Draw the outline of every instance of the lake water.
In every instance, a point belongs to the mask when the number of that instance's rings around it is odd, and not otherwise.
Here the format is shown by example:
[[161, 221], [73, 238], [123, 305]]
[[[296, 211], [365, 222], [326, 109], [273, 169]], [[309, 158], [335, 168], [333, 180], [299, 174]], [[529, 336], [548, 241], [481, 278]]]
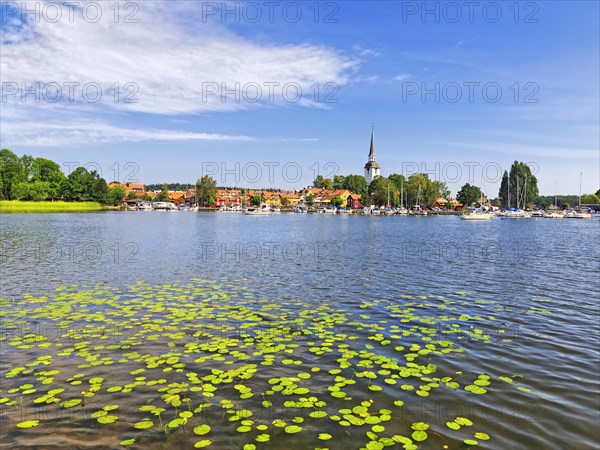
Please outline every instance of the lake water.
[[599, 220], [494, 220], [480, 223], [462, 221], [457, 217], [387, 217], [279, 214], [267, 217], [177, 212], [108, 212], [87, 214], [1, 215], [2, 256], [1, 421], [0, 448], [108, 448], [179, 449], [205, 445], [210, 449], [291, 448], [369, 449], [386, 448], [464, 449], [473, 446], [492, 449], [598, 448], [600, 416], [599, 368], [600, 226]]

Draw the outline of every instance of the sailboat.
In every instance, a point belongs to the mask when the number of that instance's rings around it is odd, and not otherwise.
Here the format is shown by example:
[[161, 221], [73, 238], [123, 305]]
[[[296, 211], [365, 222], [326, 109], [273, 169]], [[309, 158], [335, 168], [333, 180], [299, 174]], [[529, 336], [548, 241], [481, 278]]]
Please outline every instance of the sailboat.
[[401, 205], [399, 209], [397, 209], [397, 214], [404, 215], [405, 215], [409, 212], [408, 211], [404, 206], [403, 201], [404, 194], [403, 193], [403, 179], [401, 182], [401, 195], [400, 197], [401, 201]]
[[555, 180], [555, 196], [554, 211], [550, 212], [545, 212], [543, 215], [544, 218], [559, 219], [565, 218], [563, 214], [558, 212], [557, 201], [557, 180]]
[[583, 173], [581, 171], [580, 175], [579, 192], [579, 196], [578, 211], [572, 211], [566, 215], [567, 218], [586, 219], [591, 219], [591, 215], [589, 212], [581, 210], [581, 206], [582, 186], [582, 175]]
[[388, 182], [387, 199], [387, 206], [385, 212], [386, 215], [394, 215], [394, 211], [390, 206], [390, 182]]
[[414, 215], [425, 216], [427, 215], [427, 211], [421, 209], [420, 203], [420, 199], [421, 187], [419, 184], [418, 190], [417, 201], [413, 208], [413, 213]]
[[473, 210], [468, 213], [461, 216], [461, 220], [475, 220], [479, 221], [484, 220], [489, 220], [492, 218], [492, 214], [491, 214], [483, 208], [483, 201], [484, 197], [483, 190], [483, 172], [482, 170], [481, 178], [480, 187], [481, 185], [480, 191], [479, 208]]

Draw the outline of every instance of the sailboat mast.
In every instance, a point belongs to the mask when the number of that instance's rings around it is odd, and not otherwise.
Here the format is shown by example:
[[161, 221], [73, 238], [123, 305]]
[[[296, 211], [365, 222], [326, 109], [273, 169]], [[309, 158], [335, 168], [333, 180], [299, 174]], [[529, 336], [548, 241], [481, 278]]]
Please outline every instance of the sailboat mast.
[[555, 210], [557, 207], [557, 179], [555, 179]]
[[402, 210], [404, 208], [403, 205], [403, 180], [401, 180], [401, 206]]
[[581, 209], [581, 202], [582, 184], [582, 172], [580, 172], [580, 178], [579, 195], [579, 209]]

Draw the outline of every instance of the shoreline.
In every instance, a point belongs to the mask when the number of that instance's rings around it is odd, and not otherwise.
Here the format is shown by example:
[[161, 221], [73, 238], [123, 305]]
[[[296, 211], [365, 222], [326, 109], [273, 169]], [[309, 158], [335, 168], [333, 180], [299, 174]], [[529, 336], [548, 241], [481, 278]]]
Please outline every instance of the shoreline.
[[96, 212], [109, 209], [104, 207], [100, 203], [94, 202], [72, 202], [56, 201], [32, 202], [13, 200], [0, 200], [0, 214], [38, 213], [67, 213]]

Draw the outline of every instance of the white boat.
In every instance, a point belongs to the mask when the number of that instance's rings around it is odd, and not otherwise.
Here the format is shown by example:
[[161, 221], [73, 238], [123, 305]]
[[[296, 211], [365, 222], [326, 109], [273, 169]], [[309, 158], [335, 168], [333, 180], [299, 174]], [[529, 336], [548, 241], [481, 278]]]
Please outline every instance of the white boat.
[[170, 205], [166, 202], [154, 202], [153, 204], [153, 208], [156, 210], [167, 210], [169, 206], [167, 205]]
[[591, 214], [585, 211], [570, 211], [565, 214], [565, 218], [578, 219], [591, 219]]
[[292, 210], [293, 210], [294, 213], [306, 214], [307, 213], [307, 209], [303, 206], [301, 205], [297, 206], [294, 206]]
[[402, 207], [396, 209], [396, 214], [400, 215], [404, 215], [408, 214], [408, 210], [406, 208]]
[[271, 207], [270, 210], [272, 213], [280, 213], [281, 211], [281, 209], [280, 208], [275, 206], [276, 207]]
[[352, 210], [345, 208], [338, 208], [338, 211], [336, 211], [340, 214], [352, 214]]
[[505, 211], [504, 218], [513, 218], [517, 219], [522, 218], [526, 218], [528, 217], [524, 210], [517, 209], [513, 210]]
[[463, 215], [461, 215], [461, 219], [464, 220], [470, 220], [470, 221], [474, 220], [478, 221], [485, 220], [489, 220], [492, 218], [492, 214], [482, 210], [475, 210]]
[[421, 186], [419, 185], [418, 189], [417, 200], [416, 204], [413, 206], [412, 213], [414, 215], [421, 216], [425, 216], [427, 215], [427, 211], [423, 210], [421, 207], [420, 202], [420, 198]]
[[322, 211], [326, 214], [334, 214], [338, 211], [337, 210], [334, 206], [333, 208], [324, 208], [324, 211]]
[[147, 211], [152, 211], [152, 205], [151, 203], [147, 203], [143, 202], [145, 203], [140, 203], [138, 207], [140, 209], [138, 210]]
[[265, 204], [261, 204], [260, 207], [256, 208], [248, 208], [245, 213], [245, 215], [258, 216], [263, 216], [270, 215], [271, 212], [269, 206]]
[[543, 217], [545, 218], [554, 219], [560, 219], [564, 218], [564, 215], [556, 211], [552, 212], [548, 212], [544, 213]]

